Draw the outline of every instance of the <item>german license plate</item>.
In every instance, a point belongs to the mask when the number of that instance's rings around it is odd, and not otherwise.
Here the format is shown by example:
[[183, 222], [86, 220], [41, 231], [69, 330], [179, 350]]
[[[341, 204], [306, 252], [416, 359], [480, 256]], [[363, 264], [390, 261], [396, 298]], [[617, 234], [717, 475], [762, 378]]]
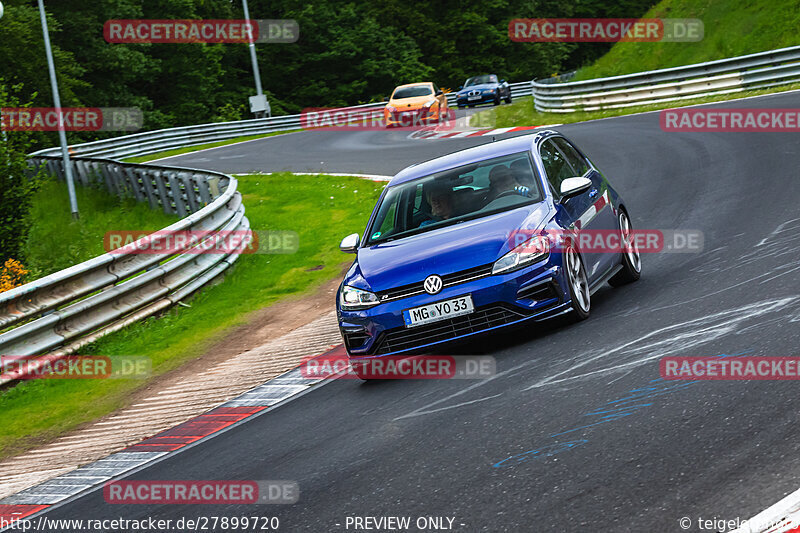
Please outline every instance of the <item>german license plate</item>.
[[470, 295], [463, 296], [427, 305], [409, 309], [403, 311], [403, 314], [406, 327], [412, 327], [439, 321], [458, 316], [469, 314], [474, 311], [473, 303]]
[[481, 96], [479, 95], [475, 96], [470, 96], [469, 95], [468, 100], [480, 100], [481, 98]]

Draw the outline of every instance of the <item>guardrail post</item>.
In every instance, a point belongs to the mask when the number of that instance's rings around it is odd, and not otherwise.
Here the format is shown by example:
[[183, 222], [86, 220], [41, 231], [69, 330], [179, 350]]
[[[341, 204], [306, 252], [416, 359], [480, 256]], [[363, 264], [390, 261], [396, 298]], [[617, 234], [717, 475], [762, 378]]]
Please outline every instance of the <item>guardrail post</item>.
[[196, 186], [193, 173], [189, 172], [179, 172], [179, 178], [183, 185], [183, 189], [185, 193], [185, 197], [188, 211], [193, 213], [199, 209], [199, 205], [197, 195]]
[[123, 175], [126, 178], [129, 185], [132, 193], [136, 201], [144, 201], [144, 196], [141, 189], [141, 186], [138, 180], [138, 177], [132, 167], [120, 165], [120, 169]]
[[157, 170], [153, 172], [153, 178], [157, 188], [161, 206], [163, 211], [168, 214], [172, 214], [173, 212], [169, 200], [166, 186], [164, 178], [164, 172]]
[[178, 178], [178, 173], [174, 171], [168, 171], [169, 194], [172, 200], [174, 212], [183, 218], [187, 215], [187, 211], [182, 192], [182, 186]]
[[132, 171], [139, 176], [142, 183], [147, 198], [150, 205], [151, 209], [156, 209], [158, 206], [158, 200], [156, 194], [156, 188], [153, 182], [153, 178], [150, 170], [146, 168], [142, 169], [137, 169]]

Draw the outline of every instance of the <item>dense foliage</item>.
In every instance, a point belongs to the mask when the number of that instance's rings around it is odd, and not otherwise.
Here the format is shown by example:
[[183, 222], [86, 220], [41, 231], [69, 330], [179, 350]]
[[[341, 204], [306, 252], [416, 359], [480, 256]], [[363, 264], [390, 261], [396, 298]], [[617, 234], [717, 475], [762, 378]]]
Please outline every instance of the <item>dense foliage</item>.
[[[41, 176], [31, 176], [28, 168], [26, 154], [30, 150], [32, 143], [31, 134], [23, 132], [0, 132], [0, 265], [5, 265], [0, 271], [0, 285], [4, 291], [19, 283], [26, 272], [20, 265], [19, 269], [14, 268], [14, 259], [23, 259], [23, 250], [29, 226], [28, 216], [31, 205], [31, 199]], [[0, 106], [20, 106], [19, 101], [0, 78]], [[19, 86], [11, 89], [20, 90]]]
[[[573, 69], [596, 58], [609, 48], [606, 44], [540, 43], [513, 43], [507, 36], [508, 21], [518, 17], [636, 17], [646, 12], [653, 0], [472, 0], [420, 2], [401, 0], [249, 0], [250, 14], [253, 19], [293, 18], [300, 24], [301, 39], [295, 44], [258, 44], [257, 50], [264, 87], [275, 114], [298, 112], [304, 107], [354, 104], [380, 100], [397, 84], [430, 78], [443, 87], [455, 88], [474, 73], [493, 72], [514, 82]], [[46, 0], [62, 98], [64, 106], [136, 106], [144, 110], [146, 129], [250, 117], [246, 97], [255, 93], [247, 45], [231, 44], [108, 44], [103, 37], [103, 23], [110, 19], [242, 19], [241, 0]], [[27, 92], [20, 96], [38, 106], [52, 106], [36, 2], [29, 0], [5, 0], [6, 14], [0, 21], [0, 61], [3, 79], [12, 84], [22, 83]], [[70, 141], [84, 140], [97, 134], [70, 134]], [[39, 136], [40, 144], [54, 144], [55, 136]]]

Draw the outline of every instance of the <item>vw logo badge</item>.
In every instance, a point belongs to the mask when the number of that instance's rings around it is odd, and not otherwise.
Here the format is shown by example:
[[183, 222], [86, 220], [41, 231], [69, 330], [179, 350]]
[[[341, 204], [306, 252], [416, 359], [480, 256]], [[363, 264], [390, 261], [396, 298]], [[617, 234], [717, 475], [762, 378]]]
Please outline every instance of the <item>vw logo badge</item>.
[[429, 294], [433, 295], [438, 293], [442, 290], [443, 284], [441, 277], [437, 275], [430, 275], [425, 279], [423, 284], [425, 291]]

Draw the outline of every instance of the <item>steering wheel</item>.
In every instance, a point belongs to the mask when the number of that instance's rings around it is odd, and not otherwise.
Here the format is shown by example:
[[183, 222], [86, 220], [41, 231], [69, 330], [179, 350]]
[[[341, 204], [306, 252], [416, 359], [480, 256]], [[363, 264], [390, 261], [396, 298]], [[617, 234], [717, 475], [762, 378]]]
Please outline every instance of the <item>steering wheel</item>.
[[495, 200], [499, 199], [506, 196], [515, 195], [521, 195], [520, 192], [515, 189], [513, 189], [504, 192], [495, 197]]

